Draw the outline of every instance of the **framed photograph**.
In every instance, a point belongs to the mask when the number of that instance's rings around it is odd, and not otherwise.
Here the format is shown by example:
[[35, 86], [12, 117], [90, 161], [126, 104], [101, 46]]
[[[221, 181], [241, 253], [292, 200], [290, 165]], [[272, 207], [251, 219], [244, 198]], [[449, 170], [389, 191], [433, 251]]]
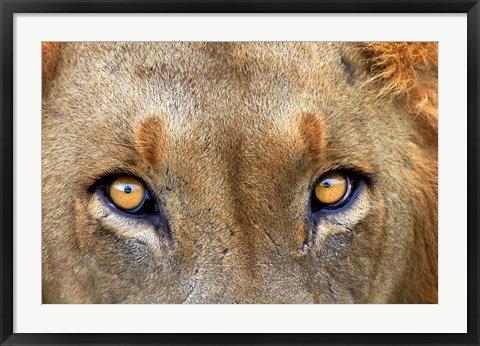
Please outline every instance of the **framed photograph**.
[[133, 344], [425, 344], [478, 345], [478, 223], [479, 1], [317, 1], [305, 2], [148, 1], [136, 2], [1, 1], [2, 58], [1, 255], [1, 344]]

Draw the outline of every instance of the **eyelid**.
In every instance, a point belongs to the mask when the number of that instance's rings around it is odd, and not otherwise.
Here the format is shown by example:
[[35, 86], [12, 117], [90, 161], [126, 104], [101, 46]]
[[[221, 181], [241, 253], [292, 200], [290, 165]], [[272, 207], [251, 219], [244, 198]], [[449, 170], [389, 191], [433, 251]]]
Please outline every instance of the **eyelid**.
[[100, 194], [95, 194], [88, 204], [88, 210], [91, 215], [105, 226], [108, 230], [125, 236], [134, 237], [145, 232], [158, 231], [166, 228], [161, 222], [160, 218], [155, 219], [148, 217], [131, 217], [120, 211], [112, 208], [105, 203], [104, 197]]
[[321, 241], [328, 234], [336, 233], [351, 232], [354, 228], [356, 224], [366, 217], [372, 210], [372, 196], [370, 191], [364, 182], [365, 181], [360, 181], [358, 186], [353, 194], [351, 199], [342, 207], [335, 210], [319, 211], [311, 216], [310, 221], [310, 228], [312, 231], [316, 240], [314, 241]]
[[320, 182], [321, 178], [325, 175], [332, 172], [340, 172], [345, 174], [349, 176], [350, 180], [354, 181], [354, 182], [362, 180], [366, 185], [371, 186], [375, 180], [376, 174], [373, 170], [370, 169], [367, 171], [360, 167], [340, 164], [334, 164], [320, 170], [317, 170], [314, 176], [314, 179], [311, 180], [311, 184], [310, 189], [314, 189], [316, 185]]
[[113, 170], [109, 170], [107, 173], [103, 174], [90, 183], [87, 191], [91, 194], [95, 193], [95, 191], [99, 185], [103, 184], [105, 185], [112, 181], [117, 177], [124, 176], [133, 178], [141, 182], [147, 191], [151, 192], [152, 190], [149, 185], [145, 180], [134, 174], [126, 170], [122, 169], [115, 169]]
[[335, 171], [350, 172], [358, 176], [360, 176], [369, 180], [374, 179], [376, 172], [374, 168], [368, 163], [358, 160], [345, 157], [347, 158], [340, 158], [331, 163], [321, 167], [317, 167], [315, 175], [318, 180], [322, 175]]
[[132, 171], [131, 169], [123, 167], [118, 167], [116, 168], [108, 169], [102, 172], [98, 172], [86, 177], [88, 180], [86, 184], [87, 186], [87, 191], [89, 194], [93, 194], [98, 184], [104, 182], [109, 179], [113, 179], [115, 177], [121, 176], [125, 176], [134, 178], [138, 180], [150, 191], [152, 191], [146, 181], [140, 177], [142, 172], [135, 172], [135, 170]]

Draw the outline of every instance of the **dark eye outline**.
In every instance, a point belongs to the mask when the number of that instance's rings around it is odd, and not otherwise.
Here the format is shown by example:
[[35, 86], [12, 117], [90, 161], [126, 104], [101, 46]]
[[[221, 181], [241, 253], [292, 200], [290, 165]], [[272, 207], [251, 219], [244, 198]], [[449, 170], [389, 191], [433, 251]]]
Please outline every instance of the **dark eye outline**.
[[[100, 179], [95, 185], [94, 189], [103, 202], [111, 209], [124, 216], [134, 218], [143, 218], [148, 219], [157, 223], [160, 218], [160, 210], [158, 204], [152, 196], [147, 184], [140, 178], [131, 174], [109, 174]], [[136, 209], [127, 210], [120, 207], [111, 199], [109, 192], [109, 188], [113, 181], [121, 177], [130, 177], [137, 180], [142, 183], [145, 189], [145, 195], [142, 203]]]
[[[358, 174], [351, 172], [340, 170], [334, 170], [332, 171], [326, 172], [319, 177], [315, 182], [311, 191], [310, 204], [310, 208], [313, 215], [320, 213], [327, 213], [338, 212], [347, 209], [355, 199], [358, 194], [358, 186], [362, 179]], [[344, 194], [341, 199], [337, 202], [330, 204], [326, 204], [322, 203], [317, 199], [315, 191], [315, 187], [323, 180], [323, 177], [332, 173], [336, 173], [341, 174], [345, 176], [347, 181], [347, 188]]]

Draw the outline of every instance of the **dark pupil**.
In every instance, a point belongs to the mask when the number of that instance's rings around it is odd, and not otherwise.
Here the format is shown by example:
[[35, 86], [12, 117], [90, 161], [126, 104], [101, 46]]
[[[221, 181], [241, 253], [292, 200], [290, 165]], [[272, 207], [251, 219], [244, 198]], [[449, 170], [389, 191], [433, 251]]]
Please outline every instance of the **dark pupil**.
[[132, 192], [132, 188], [129, 186], [125, 186], [124, 191], [124, 192], [128, 194]]
[[332, 185], [331, 184], [329, 180], [325, 180], [327, 181], [322, 182], [322, 186], [326, 188], [328, 188]]

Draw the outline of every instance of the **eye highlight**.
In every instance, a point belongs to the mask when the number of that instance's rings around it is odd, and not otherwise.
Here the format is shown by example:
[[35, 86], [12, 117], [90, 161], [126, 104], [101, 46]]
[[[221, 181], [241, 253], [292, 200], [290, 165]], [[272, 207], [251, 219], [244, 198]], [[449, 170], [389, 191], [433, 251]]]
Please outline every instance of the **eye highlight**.
[[133, 177], [125, 176], [119, 176], [113, 180], [108, 186], [107, 192], [109, 198], [114, 205], [123, 211], [132, 212], [138, 211], [144, 203], [147, 195], [147, 191], [143, 183]]
[[311, 202], [312, 211], [327, 210], [335, 210], [345, 205], [349, 201], [353, 194], [354, 190], [354, 186], [352, 177], [346, 173], [338, 171], [335, 171], [324, 174], [319, 180], [315, 186], [312, 198], [312, 204]]

